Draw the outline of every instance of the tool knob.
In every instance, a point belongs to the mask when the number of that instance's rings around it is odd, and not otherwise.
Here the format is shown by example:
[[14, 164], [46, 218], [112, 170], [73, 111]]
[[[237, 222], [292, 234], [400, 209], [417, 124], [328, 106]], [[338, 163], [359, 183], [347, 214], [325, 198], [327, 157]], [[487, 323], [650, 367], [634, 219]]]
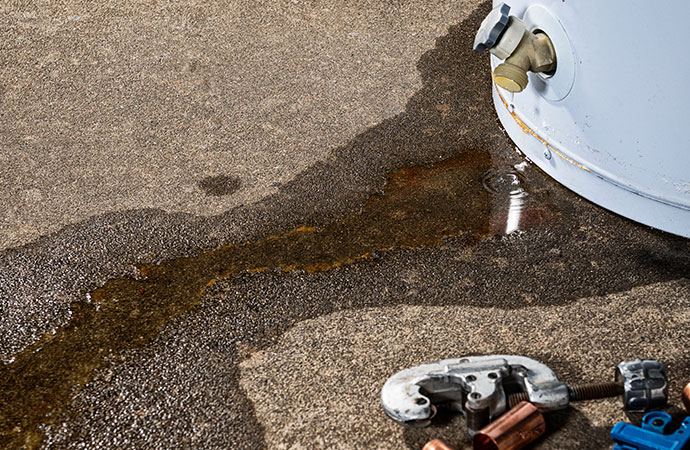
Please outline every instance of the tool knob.
[[668, 399], [668, 381], [665, 366], [657, 360], [635, 360], [621, 362], [616, 369], [615, 380], [623, 384], [624, 391], [620, 396], [626, 411], [634, 413], [645, 412], [665, 406]]

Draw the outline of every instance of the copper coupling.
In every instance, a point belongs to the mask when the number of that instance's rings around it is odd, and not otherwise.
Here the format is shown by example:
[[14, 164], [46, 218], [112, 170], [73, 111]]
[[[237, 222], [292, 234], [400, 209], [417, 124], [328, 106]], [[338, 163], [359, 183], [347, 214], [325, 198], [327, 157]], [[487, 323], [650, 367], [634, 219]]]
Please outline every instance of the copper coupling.
[[[473, 435], [473, 450], [520, 450], [535, 440], [545, 432], [545, 423], [542, 413], [531, 403], [523, 400], [495, 421]], [[423, 450], [455, 450], [440, 439], [434, 439], [424, 446]], [[690, 393], [690, 383], [687, 388]]]
[[499, 418], [476, 433], [473, 438], [473, 449], [478, 450], [516, 450], [521, 449], [535, 440], [545, 432], [545, 423], [542, 413], [531, 403], [523, 400]]
[[686, 411], [690, 414], [690, 383], [688, 383], [684, 388], [682, 392], [682, 402], [685, 407]]
[[434, 439], [430, 441], [429, 441], [423, 448], [422, 450], [456, 450], [448, 445], [443, 441], [439, 439]]

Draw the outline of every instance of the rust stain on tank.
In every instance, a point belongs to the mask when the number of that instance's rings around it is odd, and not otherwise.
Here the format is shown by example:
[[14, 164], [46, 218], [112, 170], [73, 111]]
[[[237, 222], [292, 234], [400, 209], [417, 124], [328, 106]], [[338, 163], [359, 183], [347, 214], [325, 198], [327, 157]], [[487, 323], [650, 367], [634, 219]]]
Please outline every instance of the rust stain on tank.
[[544, 144], [549, 150], [553, 152], [562, 159], [579, 168], [588, 172], [592, 172], [589, 168], [579, 163], [561, 152], [543, 138], [520, 119], [510, 108], [507, 102], [498, 90], [498, 86], [494, 86], [494, 89], [497, 89], [497, 93], [506, 109], [517, 124], [523, 131], [525, 133], [531, 135]]

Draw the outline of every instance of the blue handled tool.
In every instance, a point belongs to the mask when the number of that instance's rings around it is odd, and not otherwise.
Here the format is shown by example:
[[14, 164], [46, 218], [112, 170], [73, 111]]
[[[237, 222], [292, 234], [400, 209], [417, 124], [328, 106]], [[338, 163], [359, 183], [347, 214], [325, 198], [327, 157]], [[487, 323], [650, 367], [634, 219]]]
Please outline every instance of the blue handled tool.
[[679, 428], [673, 434], [666, 434], [665, 432], [672, 419], [670, 415], [666, 413], [658, 411], [654, 411], [646, 414], [643, 418], [641, 428], [625, 422], [620, 422], [615, 425], [611, 432], [612, 437], [616, 442], [612, 450], [677, 450], [690, 449], [690, 416], [686, 417]]

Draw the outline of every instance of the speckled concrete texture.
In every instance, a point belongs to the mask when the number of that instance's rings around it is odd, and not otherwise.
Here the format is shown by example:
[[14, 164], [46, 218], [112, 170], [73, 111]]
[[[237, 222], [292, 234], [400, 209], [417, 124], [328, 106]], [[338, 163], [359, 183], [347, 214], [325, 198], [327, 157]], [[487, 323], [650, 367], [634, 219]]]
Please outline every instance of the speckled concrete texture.
[[[327, 157], [331, 149], [386, 118], [401, 112], [407, 100], [421, 85], [415, 62], [449, 26], [465, 18], [476, 2], [446, 1], [388, 3], [321, 1], [139, 1], [123, 3], [71, 1], [5, 2], [0, 6], [0, 34], [3, 68], [0, 74], [0, 92], [3, 112], [0, 116], [0, 201], [5, 211], [0, 217], [0, 249], [26, 243], [73, 223], [108, 212], [145, 208], [210, 216], [259, 200], [312, 164]], [[238, 180], [238, 189], [231, 195], [208, 195], [203, 179], [227, 175]]]
[[[544, 362], [561, 375], [561, 380], [573, 384], [589, 381], [611, 381], [616, 362], [646, 356], [665, 361], [671, 374], [686, 376], [672, 380], [671, 392], [679, 393], [683, 386], [680, 380], [690, 377], [685, 339], [678, 341], [690, 324], [690, 282], [684, 281], [656, 284], [608, 296], [583, 299], [562, 306], [536, 307], [508, 310], [501, 308], [406, 306], [345, 311], [301, 322], [284, 334], [276, 344], [255, 353], [241, 364], [240, 384], [254, 405], [257, 417], [264, 425], [266, 442], [269, 448], [364, 448], [397, 449], [405, 447], [405, 443], [423, 445], [425, 439], [439, 437], [458, 447], [471, 448], [463, 420], [458, 420], [424, 430], [407, 429], [394, 423], [383, 413], [378, 400], [381, 386], [391, 374], [404, 368], [445, 358], [476, 354], [503, 353], [525, 355]], [[561, 431], [551, 433], [537, 448], [583, 448], [583, 433], [589, 434], [588, 448], [609, 448], [608, 432], [615, 422], [627, 419], [616, 399], [575, 403], [573, 413], [587, 419], [577, 422], [569, 418]], [[658, 297], [662, 292], [665, 306], [662, 311], [652, 299]], [[677, 394], [674, 406], [680, 407]]]
[[[206, 293], [202, 306], [188, 317], [175, 319], [149, 347], [127, 353], [80, 391], [66, 414], [48, 432], [50, 445], [142, 446], [165, 448], [176, 445], [247, 448], [369, 448], [380, 438], [384, 447], [421, 448], [425, 439], [441, 435], [461, 443], [463, 426], [459, 418], [422, 431], [406, 431], [388, 422], [378, 406], [378, 392], [386, 377], [405, 367], [441, 358], [481, 352], [521, 352], [544, 361], [566, 382], [609, 379], [619, 360], [636, 356], [660, 358], [668, 363], [674, 389], [690, 376], [690, 368], [685, 361], [687, 341], [688, 282], [682, 278], [690, 269], [687, 257], [634, 226], [625, 233], [625, 222], [597, 223], [596, 216], [610, 221], [609, 215], [582, 217], [601, 228], [556, 226], [485, 240], [469, 248], [461, 239], [451, 239], [439, 248], [384, 252], [377, 259], [317, 274], [275, 271], [241, 275], [216, 284]], [[615, 401], [589, 403], [550, 419], [550, 437], [541, 448], [609, 448], [605, 426], [623, 415]], [[323, 368], [323, 379], [314, 375]]]
[[[280, 232], [302, 223], [326, 223], [357, 209], [370, 193], [379, 192], [387, 173], [398, 167], [450, 156], [457, 151], [455, 139], [423, 152], [416, 143], [422, 137], [436, 144], [448, 132], [456, 135], [456, 119], [443, 131], [435, 106], [449, 96], [435, 85], [448, 69], [437, 71], [438, 53], [420, 70], [419, 55], [434, 47], [434, 40], [474, 10], [474, 2], [355, 4], [289, 2], [267, 5], [243, 2], [223, 4], [168, 3], [88, 6], [83, 3], [57, 6], [47, 2], [28, 10], [21, 4], [4, 4], [8, 52], [16, 57], [3, 75], [8, 111], [0, 115], [0, 137], [4, 142], [0, 172], [3, 238], [0, 249], [40, 237], [24, 246], [0, 251], [0, 358], [4, 359], [70, 319], [70, 303], [84, 300], [89, 292], [111, 278], [135, 274], [135, 266]], [[101, 72], [59, 59], [53, 62], [56, 78], [49, 78], [35, 61], [41, 54], [65, 52], [86, 53]], [[405, 107], [413, 93], [415, 112], [381, 129], [360, 134], [341, 148], [336, 144]], [[448, 116], [473, 117], [495, 123], [488, 102], [471, 111], [462, 107]], [[52, 203], [42, 193], [37, 204], [24, 201], [22, 192], [30, 185], [55, 193]], [[180, 70], [182, 62], [203, 59], [216, 54], [214, 62], [199, 68], [200, 76]], [[208, 182], [221, 176], [237, 187], [232, 194], [218, 196]], [[285, 102], [264, 108], [264, 117], [254, 111], [266, 91], [285, 98]], [[421, 114], [436, 120], [425, 127], [435, 137], [409, 135]], [[470, 105], [486, 97], [486, 76], [483, 91], [470, 84], [462, 101]], [[150, 69], [146, 62], [167, 47], [182, 52]], [[198, 213], [209, 214], [234, 207], [224, 214], [207, 217], [163, 210], [184, 210], [183, 203], [196, 202]], [[314, 105], [303, 113], [290, 111], [291, 99], [307, 98]], [[270, 119], [287, 128], [272, 137], [258, 125]], [[58, 18], [88, 9], [90, 16], [62, 23]], [[199, 115], [219, 121], [204, 136]], [[474, 58], [463, 69], [468, 75], [486, 63]], [[258, 189], [245, 204], [240, 191], [250, 185]], [[482, 133], [463, 130], [469, 141], [486, 140]], [[382, 58], [391, 59], [385, 68], [361, 62]], [[316, 91], [311, 75], [334, 87]], [[252, 122], [236, 134], [234, 119]], [[227, 140], [242, 141], [241, 147], [217, 146]], [[24, 141], [20, 137], [28, 131], [42, 139]], [[415, 91], [421, 82], [432, 80], [434, 85]], [[89, 119], [100, 125], [92, 130], [83, 126]], [[348, 41], [343, 34], [352, 33], [365, 33]], [[141, 172], [155, 182], [142, 185]], [[458, 43], [454, 38], [447, 43], [449, 53]], [[227, 29], [232, 40], [214, 32]], [[94, 94], [89, 103], [81, 88]], [[212, 99], [223, 100], [219, 106], [207, 105]], [[74, 129], [74, 134], [65, 134], [65, 123]], [[25, 86], [27, 93], [20, 96], [17, 86]], [[182, 187], [193, 187], [191, 195], [184, 194]], [[263, 176], [270, 173], [278, 177], [267, 181]], [[224, 84], [230, 76], [238, 85]], [[99, 26], [85, 28], [90, 19]], [[397, 129], [407, 130], [394, 140]], [[123, 79], [111, 78], [123, 70]], [[298, 127], [287, 133], [288, 123]], [[93, 54], [92, 46], [105, 52]], [[408, 142], [390, 147], [396, 140]], [[217, 164], [231, 169], [217, 170]]]
[[[378, 407], [378, 391], [386, 377], [407, 366], [468, 353], [521, 352], [546, 362], [567, 382], [609, 378], [620, 359], [637, 356], [659, 358], [668, 364], [673, 390], [689, 380], [688, 349], [690, 242], [627, 221], [574, 196], [524, 161], [500, 130], [491, 102], [488, 63], [470, 50], [474, 32], [491, 5], [477, 2], [293, 2], [226, 3], [162, 2], [93, 5], [80, 2], [6, 3], [0, 6], [4, 53], [12, 57], [0, 76], [1, 111], [0, 208], [0, 376], [21, 350], [70, 320], [72, 307], [109, 279], [140, 276], [137, 267], [285, 232], [305, 223], [318, 227], [359, 211], [367, 197], [381, 195], [387, 175], [406, 166], [426, 165], [467, 152], [486, 152], [491, 166], [484, 178], [474, 180], [491, 190], [491, 212], [477, 212], [491, 234], [451, 236], [438, 246], [373, 252], [368, 260], [320, 273], [270, 271], [237, 274], [208, 288], [196, 309], [171, 319], [153, 342], [110, 357], [86, 384], [73, 386], [73, 398], [41, 428], [47, 448], [370, 448], [420, 448], [427, 438], [442, 436], [458, 446], [465, 442], [462, 419], [445, 417], [426, 430], [405, 430], [387, 420]], [[608, 448], [607, 427], [623, 416], [615, 401], [590, 402], [549, 418], [549, 434], [539, 448]], [[491, 181], [509, 179], [514, 176], [525, 191], [526, 206], [517, 231], [506, 236], [508, 193]], [[548, 214], [531, 216], [535, 204]]]
[[[405, 432], [387, 421], [378, 408], [378, 391], [386, 377], [409, 365], [469, 353], [522, 351], [549, 364], [565, 381], [609, 379], [618, 360], [635, 356], [660, 358], [669, 364], [674, 387], [690, 377], [690, 368], [686, 363], [688, 282], [681, 279], [690, 271], [686, 242], [653, 233], [583, 204], [579, 218], [468, 245], [461, 239], [450, 239], [440, 247], [384, 252], [373, 260], [317, 274], [275, 271], [241, 275], [216, 284], [206, 293], [202, 306], [188, 317], [174, 319], [157, 341], [139, 351], [130, 351], [77, 394], [68, 412], [47, 433], [53, 446], [90, 444], [106, 448], [123, 441], [130, 447], [151, 446], [162, 448], [180, 444], [218, 448], [337, 447], [351, 448], [366, 441], [377, 423], [383, 428], [373, 434], [388, 446], [420, 449], [424, 440], [440, 434], [461, 441], [462, 420], [416, 432]], [[608, 448], [605, 426], [622, 415], [615, 402], [594, 403], [551, 419], [550, 431], [557, 441], [545, 440], [542, 448], [582, 448]], [[323, 379], [313, 376], [318, 368], [324, 368]], [[354, 405], [343, 406], [353, 395], [358, 397]]]

